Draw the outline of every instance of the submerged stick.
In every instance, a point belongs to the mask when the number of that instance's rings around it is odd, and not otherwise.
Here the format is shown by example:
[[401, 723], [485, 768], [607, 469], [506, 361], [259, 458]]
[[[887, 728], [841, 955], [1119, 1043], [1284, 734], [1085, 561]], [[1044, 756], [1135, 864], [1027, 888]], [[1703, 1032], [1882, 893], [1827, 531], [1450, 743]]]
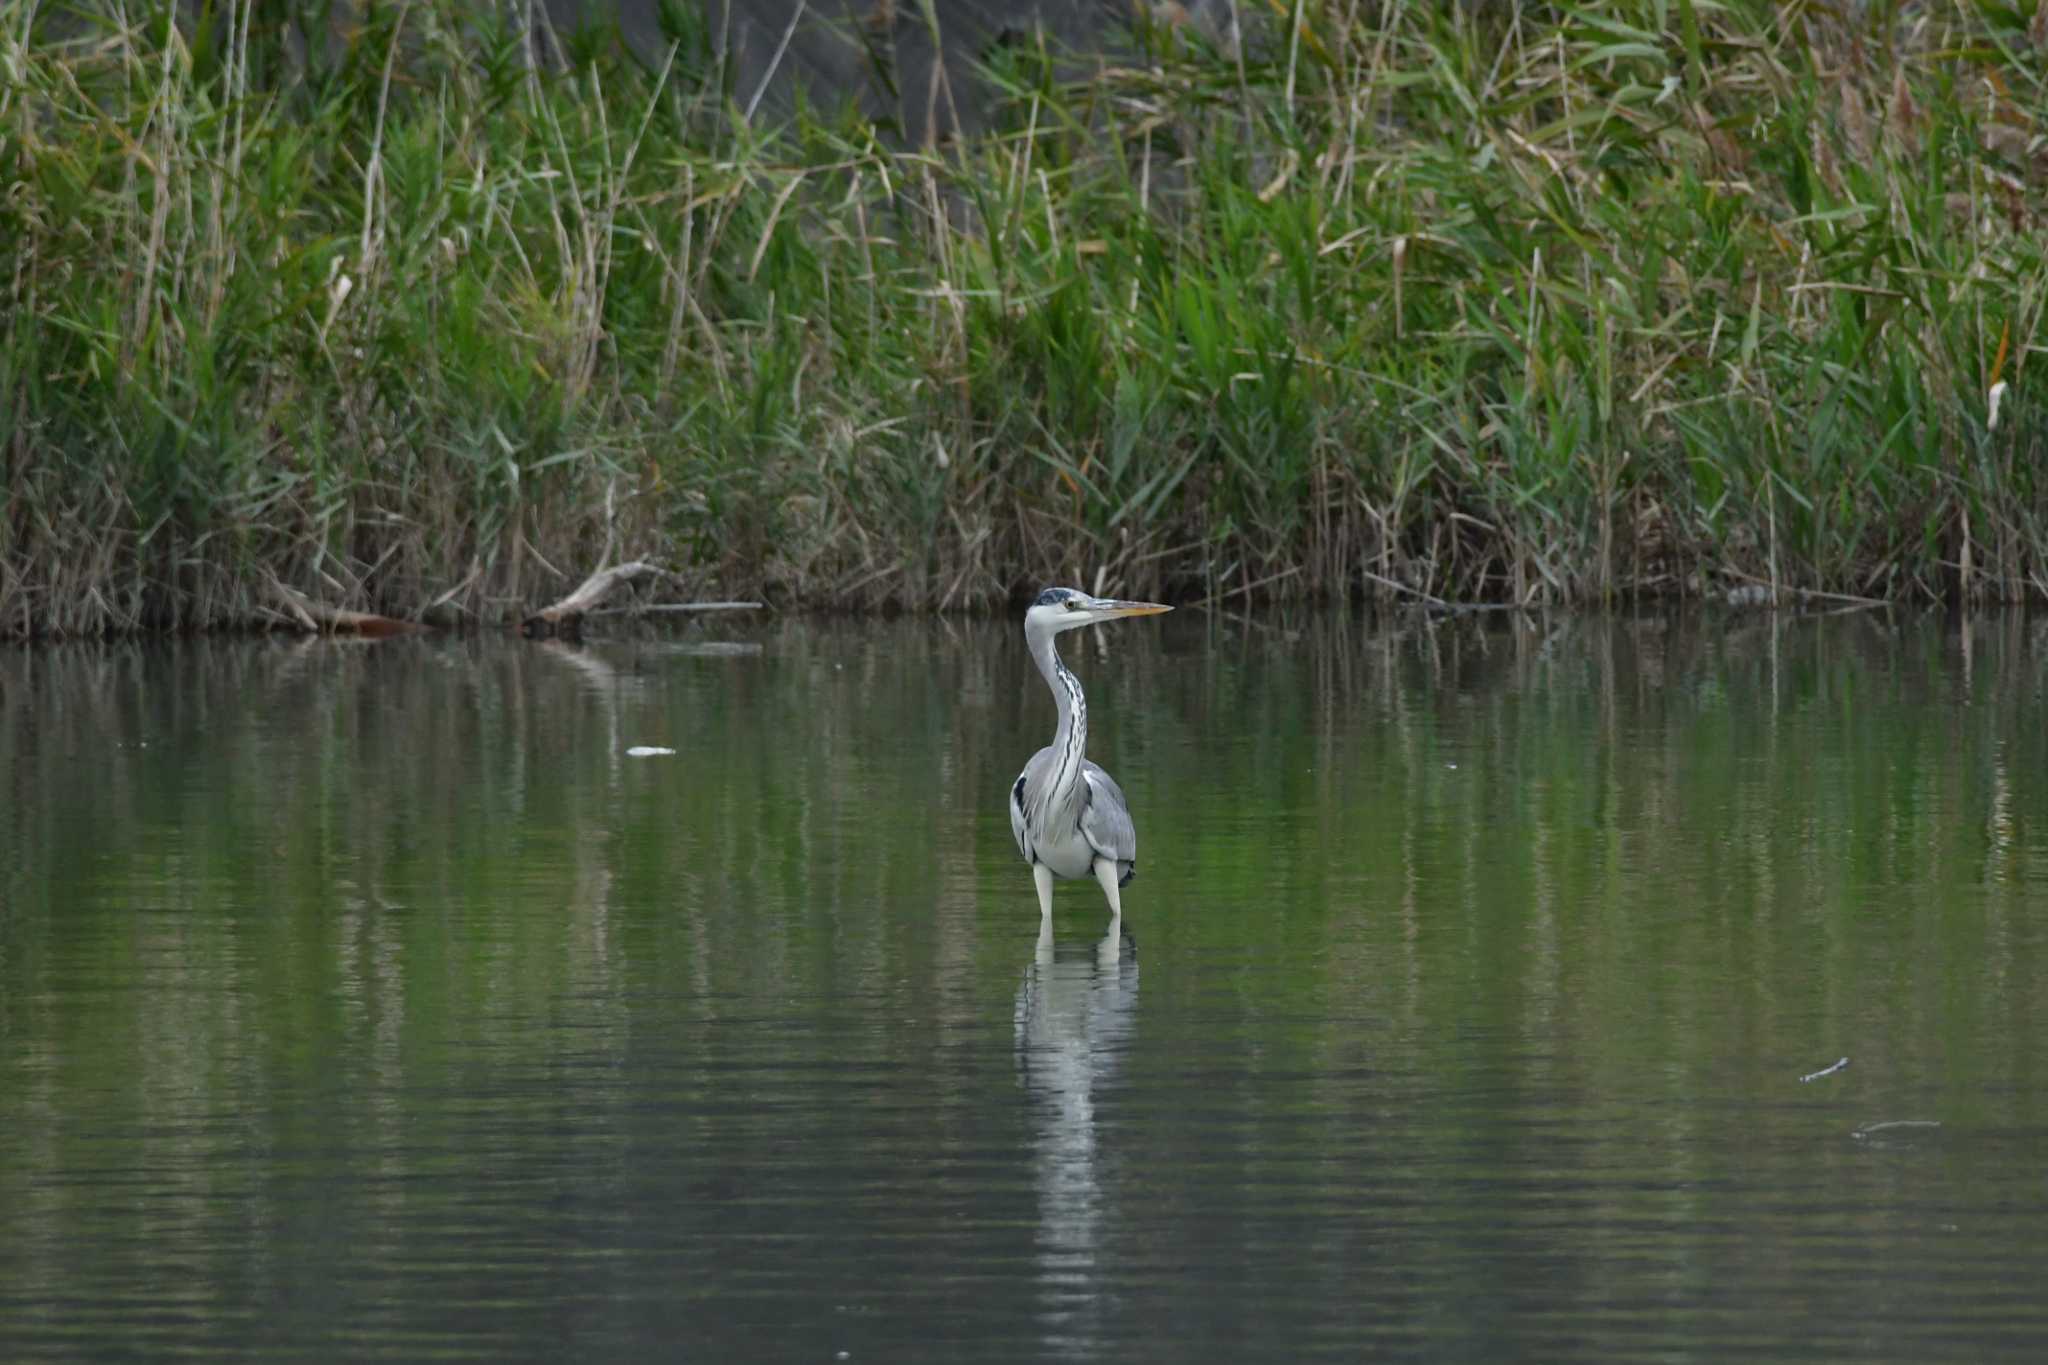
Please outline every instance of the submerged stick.
[[1941, 1121], [1927, 1120], [1894, 1120], [1869, 1124], [1852, 1131], [1852, 1137], [1862, 1139], [1881, 1132], [1904, 1129], [1935, 1129], [1942, 1126]]
[[[1744, 579], [1750, 588], [1734, 590], [1743, 594], [1739, 601], [1730, 593], [1730, 604], [1744, 606], [1750, 605], [1775, 604], [1777, 597], [1783, 595], [1793, 595], [1806, 600], [1819, 600], [1844, 603], [1863, 609], [1888, 607], [1893, 605], [1881, 599], [1781, 584], [1773, 585], [1767, 581], [1731, 568], [1721, 570], [1732, 577]], [[1750, 589], [1764, 589], [1764, 594], [1760, 599], [1752, 596]]]
[[1826, 1077], [1840, 1071], [1849, 1065], [1849, 1058], [1844, 1056], [1835, 1063], [1820, 1070], [1800, 1077], [1800, 1083], [1806, 1083]]
[[589, 611], [586, 615], [711, 612], [761, 609], [764, 604], [757, 601], [736, 601], [712, 601], [685, 603], [638, 605], [629, 607], [602, 608]]

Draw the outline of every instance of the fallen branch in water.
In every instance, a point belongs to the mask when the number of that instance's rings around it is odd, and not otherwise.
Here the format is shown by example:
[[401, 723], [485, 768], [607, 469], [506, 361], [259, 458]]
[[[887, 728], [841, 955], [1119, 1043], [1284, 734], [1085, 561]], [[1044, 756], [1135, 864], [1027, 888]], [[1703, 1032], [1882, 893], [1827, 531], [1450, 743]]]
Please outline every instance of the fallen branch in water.
[[1394, 590], [1411, 594], [1428, 606], [1441, 609], [1449, 609], [1452, 604], [1429, 593], [1368, 570], [1360, 569], [1362, 576], [1371, 581]]
[[1862, 596], [1783, 585], [1772, 585], [1767, 581], [1733, 569], [1723, 569], [1728, 576], [1745, 580], [1745, 586], [1728, 590], [1724, 595], [1728, 605], [1738, 607], [1777, 606], [1781, 599], [1796, 597], [1802, 601], [1825, 601], [1849, 604], [1858, 609], [1883, 608], [1892, 605], [1884, 601]]
[[520, 631], [529, 638], [574, 635], [582, 618], [589, 615], [716, 612], [760, 609], [763, 604], [757, 601], [728, 600], [685, 603], [638, 604], [607, 609], [598, 605], [619, 583], [647, 574], [666, 575], [667, 571], [645, 561], [634, 561], [594, 572], [570, 594], [524, 619]]
[[1840, 1071], [1849, 1065], [1849, 1058], [1844, 1056], [1835, 1063], [1820, 1070], [1800, 1077], [1800, 1083], [1807, 1083], [1833, 1074]]
[[[1227, 592], [1215, 593], [1190, 605], [1196, 609], [1201, 609], [1232, 598], [1245, 595], [1301, 572], [1301, 566], [1297, 565], [1268, 576], [1256, 582], [1244, 584]], [[1102, 575], [1098, 574], [1098, 585], [1102, 580]]]
[[1361, 568], [1361, 575], [1368, 580], [1390, 589], [1412, 595], [1421, 609], [1435, 616], [1454, 615], [1482, 612], [1528, 611], [1529, 604], [1523, 602], [1483, 603], [1449, 601], [1395, 580]]
[[521, 625], [521, 633], [529, 637], [543, 637], [574, 632], [581, 617], [595, 608], [620, 583], [648, 574], [663, 574], [662, 568], [644, 561], [632, 561], [595, 571], [567, 596], [525, 618]]
[[285, 584], [273, 575], [271, 581], [273, 591], [299, 625], [309, 633], [352, 634], [368, 637], [380, 637], [422, 630], [420, 624], [374, 614], [333, 607], [316, 601]]

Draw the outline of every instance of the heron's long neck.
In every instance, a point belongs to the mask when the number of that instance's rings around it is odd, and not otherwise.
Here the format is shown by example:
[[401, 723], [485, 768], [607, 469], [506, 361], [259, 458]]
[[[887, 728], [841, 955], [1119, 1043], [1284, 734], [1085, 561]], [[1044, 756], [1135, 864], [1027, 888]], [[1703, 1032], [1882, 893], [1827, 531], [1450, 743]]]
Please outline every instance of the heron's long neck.
[[1070, 797], [1078, 785], [1087, 740], [1087, 714], [1085, 697], [1079, 681], [1060, 661], [1051, 632], [1040, 634], [1034, 632], [1029, 641], [1033, 659], [1052, 692], [1058, 709], [1058, 724], [1052, 746], [1056, 761], [1046, 797], [1049, 804]]

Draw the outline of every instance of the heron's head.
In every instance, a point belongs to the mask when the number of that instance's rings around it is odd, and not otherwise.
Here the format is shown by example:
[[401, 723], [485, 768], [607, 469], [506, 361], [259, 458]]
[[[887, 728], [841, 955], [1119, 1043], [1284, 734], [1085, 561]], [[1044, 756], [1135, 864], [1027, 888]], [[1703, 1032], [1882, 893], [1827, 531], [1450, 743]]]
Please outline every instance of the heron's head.
[[1047, 587], [1034, 599], [1026, 614], [1026, 628], [1051, 634], [1121, 618], [1159, 614], [1172, 610], [1168, 605], [1094, 597], [1071, 588]]

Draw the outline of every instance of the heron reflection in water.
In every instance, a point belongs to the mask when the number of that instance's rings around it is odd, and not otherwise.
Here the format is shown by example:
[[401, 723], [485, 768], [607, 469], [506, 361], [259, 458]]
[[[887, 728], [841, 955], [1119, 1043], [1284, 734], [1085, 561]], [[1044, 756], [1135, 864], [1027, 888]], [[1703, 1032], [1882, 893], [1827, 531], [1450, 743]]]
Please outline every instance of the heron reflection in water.
[[1036, 950], [1019, 990], [1015, 1013], [1015, 1038], [1020, 1079], [1033, 1102], [1032, 1162], [1039, 1207], [1036, 1261], [1047, 1326], [1070, 1347], [1098, 1346], [1113, 1299], [1105, 1290], [1105, 1222], [1114, 1223], [1117, 1151], [1099, 1140], [1096, 1105], [1121, 1065], [1134, 1031], [1139, 968], [1114, 919], [1099, 944], [1064, 957], [1056, 956], [1050, 917], [1042, 917]]
[[1059, 633], [1116, 619], [1157, 614], [1171, 610], [1163, 605], [1092, 597], [1072, 588], [1050, 587], [1041, 592], [1026, 612], [1024, 633], [1031, 656], [1053, 694], [1059, 712], [1054, 741], [1033, 755], [1010, 790], [1010, 818], [1018, 847], [1031, 868], [1045, 925], [1049, 928], [1054, 878], [1081, 879], [1092, 875], [1105, 893], [1111, 914], [1110, 943], [1117, 942], [1120, 930], [1120, 890], [1135, 874], [1137, 844], [1134, 826], [1123, 791], [1104, 769], [1086, 759], [1087, 706], [1080, 682], [1061, 662], [1053, 640]]

